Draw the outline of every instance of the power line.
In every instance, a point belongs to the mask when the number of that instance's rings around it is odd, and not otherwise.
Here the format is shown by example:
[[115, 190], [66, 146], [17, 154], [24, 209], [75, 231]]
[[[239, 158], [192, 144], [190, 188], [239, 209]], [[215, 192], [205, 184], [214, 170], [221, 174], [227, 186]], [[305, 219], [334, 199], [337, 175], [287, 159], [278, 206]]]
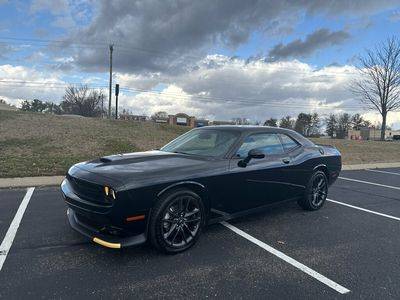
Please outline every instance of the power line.
[[[159, 92], [152, 90], [143, 89], [137, 88], [121, 88], [121, 90], [131, 91], [136, 92], [141, 92], [154, 94], [163, 95], [174, 97], [181, 100], [186, 100], [189, 98], [193, 98], [202, 100], [205, 102], [228, 102], [248, 104], [254, 104], [271, 105], [289, 107], [309, 107], [309, 105], [303, 104], [305, 105], [297, 104], [286, 104], [279, 100], [270, 99], [266, 98], [262, 99], [248, 98], [242, 98], [232, 97], [228, 98], [224, 97], [208, 97], [200, 95], [196, 95], [190, 94], [187, 96], [180, 94], [169, 92]], [[360, 109], [360, 106], [352, 106], [348, 105], [346, 106], [342, 106], [339, 108], [351, 108]], [[326, 108], [333, 108], [330, 106], [326, 106], [329, 104], [325, 104]]]
[[[228, 97], [212, 97], [194, 94], [190, 94], [187, 96], [180, 94], [171, 92], [157, 91], [145, 89], [135, 88], [121, 87], [120, 90], [128, 92], [132, 92], [139, 93], [139, 92], [170, 97], [179, 100], [190, 100], [197, 99], [209, 103], [218, 103], [216, 104], [225, 103], [251, 105], [266, 105], [276, 107], [299, 108], [310, 108], [311, 104], [300, 104], [284, 103], [278, 100], [265, 98], [261, 99], [252, 98], [234, 97], [226, 98]], [[23, 87], [35, 87], [44, 85], [48, 88], [63, 89], [70, 85], [88, 85], [80, 82], [58, 83], [46, 82], [24, 81], [4, 80], [0, 80], [0, 86], [10, 86]], [[333, 107], [328, 104], [318, 104], [317, 102], [316, 107], [322, 109], [332, 109], [336, 108], [345, 109], [352, 109], [359, 110], [363, 108], [355, 105], [342, 105], [337, 107]], [[102, 85], [99, 84], [95, 85], [90, 85], [91, 89], [107, 88], [107, 85]], [[30, 85], [26, 85], [27, 82]]]

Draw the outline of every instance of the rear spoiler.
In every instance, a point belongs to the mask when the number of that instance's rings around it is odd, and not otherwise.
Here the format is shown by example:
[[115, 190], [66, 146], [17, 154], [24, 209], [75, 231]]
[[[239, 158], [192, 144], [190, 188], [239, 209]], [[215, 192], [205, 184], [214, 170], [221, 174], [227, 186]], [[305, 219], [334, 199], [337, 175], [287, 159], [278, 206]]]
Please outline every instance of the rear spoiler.
[[321, 147], [325, 147], [334, 149], [338, 149], [336, 147], [332, 145], [320, 144], [315, 144], [316, 146]]

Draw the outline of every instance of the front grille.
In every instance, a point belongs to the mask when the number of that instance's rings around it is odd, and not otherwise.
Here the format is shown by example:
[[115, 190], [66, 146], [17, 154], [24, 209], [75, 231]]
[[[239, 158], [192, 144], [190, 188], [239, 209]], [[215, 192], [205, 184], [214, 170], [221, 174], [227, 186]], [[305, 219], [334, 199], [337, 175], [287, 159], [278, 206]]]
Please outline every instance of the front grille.
[[100, 231], [101, 229], [105, 227], [104, 222], [101, 222], [92, 218], [89, 218], [85, 216], [80, 214], [76, 214], [76, 217], [79, 222], [92, 228], [93, 229], [97, 230], [95, 231]]
[[88, 201], [93, 202], [100, 204], [109, 204], [109, 202], [105, 197], [102, 185], [96, 184], [71, 176], [68, 173], [67, 178], [71, 185], [75, 193], [81, 198]]
[[125, 232], [122, 228], [114, 226], [106, 222], [87, 217], [81, 214], [76, 214], [76, 217], [78, 221], [81, 225], [86, 227], [90, 230], [93, 230], [103, 234], [108, 234], [118, 236], [124, 236]]

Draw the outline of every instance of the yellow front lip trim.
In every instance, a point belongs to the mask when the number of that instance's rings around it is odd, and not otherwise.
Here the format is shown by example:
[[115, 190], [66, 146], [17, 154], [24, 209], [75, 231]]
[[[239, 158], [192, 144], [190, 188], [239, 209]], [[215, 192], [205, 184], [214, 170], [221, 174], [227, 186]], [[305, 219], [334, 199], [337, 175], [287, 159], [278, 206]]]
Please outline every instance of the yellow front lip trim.
[[100, 239], [96, 237], [94, 237], [93, 239], [93, 243], [94, 242], [101, 245], [105, 247], [116, 249], [120, 249], [121, 248], [121, 244], [119, 243], [111, 243]]

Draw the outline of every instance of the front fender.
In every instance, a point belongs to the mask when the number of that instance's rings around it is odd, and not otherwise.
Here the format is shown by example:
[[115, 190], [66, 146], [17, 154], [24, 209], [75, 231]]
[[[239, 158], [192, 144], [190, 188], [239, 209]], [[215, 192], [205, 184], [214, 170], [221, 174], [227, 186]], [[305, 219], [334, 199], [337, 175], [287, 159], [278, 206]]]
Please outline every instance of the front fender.
[[174, 189], [179, 188], [187, 188], [195, 192], [202, 200], [208, 212], [210, 209], [211, 205], [211, 201], [210, 199], [208, 190], [206, 186], [196, 181], [182, 181], [180, 182], [176, 182], [172, 184], [171, 184], [164, 188], [157, 194], [157, 199], [161, 198], [164, 194]]

